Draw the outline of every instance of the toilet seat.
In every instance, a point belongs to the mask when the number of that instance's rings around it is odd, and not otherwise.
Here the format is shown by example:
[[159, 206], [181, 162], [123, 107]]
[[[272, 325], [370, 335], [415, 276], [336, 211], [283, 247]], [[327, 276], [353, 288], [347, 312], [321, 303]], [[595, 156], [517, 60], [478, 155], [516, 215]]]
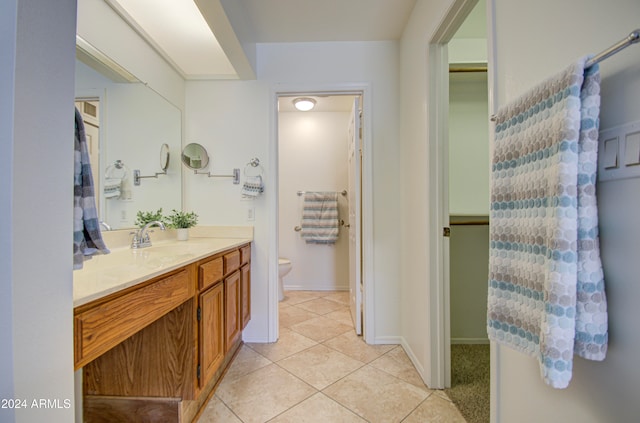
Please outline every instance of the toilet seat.
[[279, 301], [284, 301], [284, 292], [283, 277], [289, 273], [292, 269], [292, 265], [290, 260], [285, 258], [279, 258], [278, 281]]

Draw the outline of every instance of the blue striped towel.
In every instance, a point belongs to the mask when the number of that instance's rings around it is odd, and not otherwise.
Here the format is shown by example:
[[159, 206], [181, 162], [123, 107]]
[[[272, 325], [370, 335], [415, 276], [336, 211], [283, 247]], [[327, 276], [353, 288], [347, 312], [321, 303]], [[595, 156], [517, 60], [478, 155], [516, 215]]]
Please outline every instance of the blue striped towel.
[[492, 166], [488, 322], [489, 339], [538, 358], [544, 382], [555, 388], [566, 388], [571, 378], [574, 353], [591, 360], [604, 360], [607, 349], [607, 309], [602, 268], [599, 251], [597, 204], [595, 194], [599, 104], [599, 73], [597, 65], [584, 69], [585, 58], [531, 90], [523, 96], [500, 110], [496, 116], [495, 147]]
[[96, 206], [93, 180], [83, 120], [80, 113], [76, 107], [75, 115], [74, 158], [74, 224], [73, 247], [74, 269], [82, 269], [84, 260], [95, 254], [108, 254], [109, 251], [102, 238]]
[[301, 236], [307, 243], [326, 244], [332, 244], [337, 241], [339, 233], [338, 208], [338, 197], [336, 192], [305, 192], [301, 228]]
[[247, 198], [255, 198], [263, 194], [264, 190], [264, 184], [261, 175], [251, 176], [247, 177], [243, 185], [242, 190], [242, 197]]

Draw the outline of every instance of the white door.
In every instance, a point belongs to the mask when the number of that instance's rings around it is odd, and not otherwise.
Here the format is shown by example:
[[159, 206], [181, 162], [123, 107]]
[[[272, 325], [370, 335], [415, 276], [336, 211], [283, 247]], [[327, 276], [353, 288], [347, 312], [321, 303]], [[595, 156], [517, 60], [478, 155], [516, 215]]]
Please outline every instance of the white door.
[[362, 304], [362, 272], [361, 225], [361, 159], [362, 155], [361, 146], [361, 130], [359, 98], [355, 96], [349, 127], [348, 172], [348, 204], [349, 214], [347, 227], [349, 232], [349, 276], [350, 298], [350, 309], [355, 328], [356, 334], [362, 335], [363, 331]]
[[95, 196], [96, 208], [100, 212], [100, 206], [99, 201], [101, 197], [100, 190], [99, 151], [100, 147], [99, 136], [99, 101], [76, 101], [75, 104], [82, 116], [85, 126], [85, 130], [86, 140], [90, 158]]

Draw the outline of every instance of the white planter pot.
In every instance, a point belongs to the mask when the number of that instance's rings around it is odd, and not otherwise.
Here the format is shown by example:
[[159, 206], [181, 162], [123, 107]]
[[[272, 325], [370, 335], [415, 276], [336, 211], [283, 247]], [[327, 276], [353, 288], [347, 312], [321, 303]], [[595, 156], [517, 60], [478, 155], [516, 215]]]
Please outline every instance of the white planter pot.
[[177, 233], [177, 240], [182, 241], [187, 241], [189, 237], [189, 235], [188, 228], [178, 228], [176, 229]]

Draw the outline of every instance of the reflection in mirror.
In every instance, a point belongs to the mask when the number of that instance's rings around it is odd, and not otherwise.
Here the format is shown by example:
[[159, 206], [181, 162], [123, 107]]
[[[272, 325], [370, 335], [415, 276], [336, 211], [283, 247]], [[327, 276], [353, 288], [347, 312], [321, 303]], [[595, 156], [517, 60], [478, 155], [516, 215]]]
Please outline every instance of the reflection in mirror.
[[[102, 74], [76, 59], [76, 98], [89, 100], [97, 109], [95, 144], [97, 167], [92, 164], [100, 219], [116, 229], [133, 227], [137, 211], [164, 209], [164, 210], [181, 209], [181, 170], [180, 163], [169, 161], [169, 150], [181, 151], [181, 110], [141, 82], [117, 82]], [[158, 141], [162, 144], [160, 163], [166, 173], [166, 177], [154, 179], [140, 186], [133, 186], [132, 169], [139, 169], [142, 174], [152, 174], [158, 171]], [[116, 182], [112, 176], [106, 184], [108, 170], [112, 170], [115, 162], [121, 164]], [[105, 189], [110, 190], [105, 196]]]
[[134, 185], [139, 186], [141, 182], [141, 179], [156, 178], [156, 179], [161, 175], [167, 175], [167, 170], [169, 162], [169, 147], [166, 143], [161, 145], [160, 154], [160, 162], [161, 172], [156, 172], [152, 175], [141, 175], [140, 170], [135, 168], [133, 175], [134, 179]]
[[[99, 193], [103, 185], [100, 177], [99, 168], [100, 163], [99, 156], [99, 105], [100, 105], [99, 98], [76, 98], [75, 105], [76, 109], [80, 112], [85, 126], [85, 134], [92, 172], [93, 185], [95, 193]], [[96, 205], [98, 211], [102, 203], [100, 195], [95, 195]]]
[[195, 143], [190, 143], [183, 149], [182, 154], [182, 161], [188, 168], [196, 170], [202, 169], [207, 166], [209, 161], [209, 157], [206, 150], [202, 145]]
[[166, 172], [167, 169], [169, 164], [170, 156], [169, 145], [165, 143], [161, 145], [160, 156], [160, 166], [162, 171]]

